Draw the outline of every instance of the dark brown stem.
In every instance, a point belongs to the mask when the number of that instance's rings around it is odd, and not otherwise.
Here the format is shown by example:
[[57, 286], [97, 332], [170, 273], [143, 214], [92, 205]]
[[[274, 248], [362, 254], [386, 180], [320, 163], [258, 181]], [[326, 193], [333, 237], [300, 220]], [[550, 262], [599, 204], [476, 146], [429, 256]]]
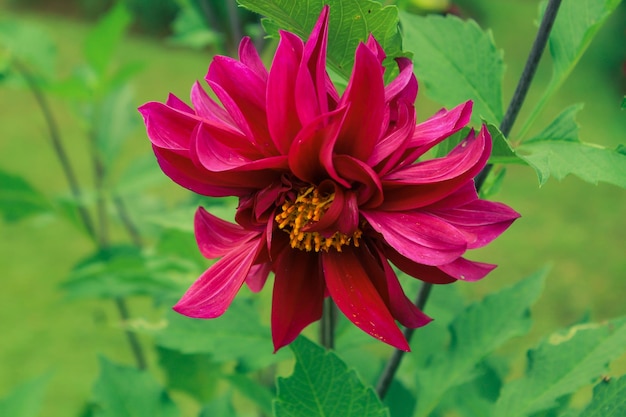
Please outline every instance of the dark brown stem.
[[335, 328], [337, 317], [337, 308], [330, 296], [324, 300], [323, 312], [320, 327], [320, 341], [321, 345], [328, 349], [334, 349], [334, 344]]

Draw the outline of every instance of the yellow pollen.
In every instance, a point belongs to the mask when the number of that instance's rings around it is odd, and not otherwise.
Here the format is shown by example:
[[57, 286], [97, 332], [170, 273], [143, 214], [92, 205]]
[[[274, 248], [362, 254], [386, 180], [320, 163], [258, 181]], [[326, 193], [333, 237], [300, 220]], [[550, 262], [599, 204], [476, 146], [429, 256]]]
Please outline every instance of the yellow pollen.
[[282, 211], [275, 218], [279, 228], [289, 233], [291, 248], [309, 251], [329, 251], [332, 247], [341, 253], [343, 246], [352, 244], [358, 248], [362, 232], [359, 228], [351, 236], [338, 232], [327, 238], [316, 232], [308, 232], [301, 230], [309, 225], [319, 221], [326, 212], [334, 200], [335, 193], [321, 194], [317, 188], [312, 186], [301, 191], [294, 201], [287, 201], [281, 206]]

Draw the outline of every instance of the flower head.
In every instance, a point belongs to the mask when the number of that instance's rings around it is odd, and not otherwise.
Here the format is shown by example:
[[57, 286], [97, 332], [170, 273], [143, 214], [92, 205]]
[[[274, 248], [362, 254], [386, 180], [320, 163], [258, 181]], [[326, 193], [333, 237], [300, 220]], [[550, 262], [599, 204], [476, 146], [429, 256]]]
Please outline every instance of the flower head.
[[189, 317], [212, 318], [223, 314], [245, 281], [254, 292], [260, 290], [273, 271], [272, 334], [276, 350], [294, 340], [304, 327], [321, 318], [324, 297], [330, 296], [346, 317], [365, 332], [400, 349], [410, 349], [395, 321], [415, 329], [431, 320], [407, 298], [391, 265], [418, 279], [436, 284], [479, 280], [496, 266], [463, 259], [466, 250], [484, 246], [497, 237], [520, 215], [505, 205], [479, 199], [472, 180], [486, 164], [491, 150], [491, 139], [486, 127], [473, 131], [445, 157], [427, 160], [420, 159], [427, 151], [465, 126], [470, 120], [472, 101], [441, 112], [417, 125], [414, 104], [418, 88], [409, 58], [396, 59], [400, 74], [385, 86], [382, 48], [372, 36], [357, 47], [353, 72], [345, 91], [340, 95], [326, 73], [326, 51], [329, 8], [325, 7], [306, 43], [290, 32], [281, 31], [278, 49], [268, 72], [248, 38], [239, 47], [239, 60], [217, 55], [210, 65], [206, 80], [221, 106], [196, 82], [191, 91], [192, 108], [171, 94], [166, 103], [150, 102], [140, 108], [158, 161], [163, 171], [178, 184], [204, 196], [239, 196], [236, 224], [226, 222], [199, 208], [195, 217], [195, 233], [200, 250], [206, 258], [221, 258], [199, 277], [173, 309]]

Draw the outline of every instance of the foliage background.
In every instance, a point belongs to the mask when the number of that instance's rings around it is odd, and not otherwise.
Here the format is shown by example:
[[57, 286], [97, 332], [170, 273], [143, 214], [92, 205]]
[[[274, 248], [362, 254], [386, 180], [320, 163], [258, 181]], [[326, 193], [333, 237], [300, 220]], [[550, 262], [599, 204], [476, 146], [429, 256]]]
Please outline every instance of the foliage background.
[[[505, 235], [473, 257], [501, 265], [496, 271], [480, 283], [456, 284], [470, 299], [478, 299], [529, 274], [544, 264], [552, 265], [545, 292], [534, 309], [534, 328], [528, 336], [505, 346], [502, 354], [519, 356], [547, 332], [580, 320], [587, 315], [596, 321], [626, 313], [623, 300], [626, 288], [626, 265], [624, 247], [626, 192], [607, 184], [593, 186], [570, 176], [561, 183], [551, 180], [540, 189], [530, 169], [513, 166], [498, 197], [524, 215]], [[0, 294], [0, 322], [3, 328], [0, 346], [0, 397], [20, 382], [52, 370], [51, 382], [44, 401], [45, 416], [77, 415], [90, 393], [99, 368], [98, 353], [121, 363], [132, 363], [116, 312], [109, 301], [67, 299], [59, 286], [77, 260], [92, 252], [91, 243], [66, 222], [46, 215], [15, 224], [0, 221], [0, 256], [3, 284]], [[587, 54], [536, 125], [543, 126], [571, 103], [586, 102], [579, 116], [582, 140], [613, 148], [625, 140], [626, 114], [618, 108], [626, 86], [624, 73], [626, 4], [622, 4], [588, 49]], [[23, 89], [2, 87], [0, 91], [0, 168], [23, 176], [49, 196], [68, 192], [57, 161], [47, 142], [45, 126], [29, 92]], [[142, 21], [121, 46], [117, 59], [122, 62], [140, 61], [146, 66], [134, 83], [137, 105], [149, 100], [163, 100], [169, 91], [186, 98], [193, 79], [202, 79], [210, 60], [210, 51], [175, 47], [154, 29], [163, 25], [163, 15], [148, 22]], [[492, 1], [484, 0], [464, 2], [483, 27], [492, 27], [497, 46], [505, 50], [505, 103], [509, 100], [524, 63], [536, 29], [537, 2], [521, 0]], [[81, 59], [82, 42], [101, 6], [95, 0], [83, 2], [74, 14], [32, 1], [0, 2], [0, 15], [41, 26], [58, 46], [58, 73], [69, 75]], [[60, 122], [64, 141], [82, 178], [90, 178], [83, 129], [72, 110], [61, 100], [53, 97], [54, 111]], [[188, 196], [165, 179], [141, 194], [144, 199], [171, 204]], [[137, 157], [150, 153], [149, 143], [139, 123], [131, 139], [125, 146], [119, 169]], [[134, 318], [156, 324], [164, 307], [154, 310], [150, 299], [138, 297], [131, 299]], [[551, 67], [542, 64], [520, 119], [527, 115], [549, 79]], [[418, 98], [418, 120], [423, 120], [439, 107], [421, 94]], [[191, 402], [183, 394], [177, 394], [176, 402]], [[156, 355], [149, 350], [151, 366], [155, 370]], [[623, 371], [626, 367], [623, 360], [615, 365]], [[279, 372], [288, 376], [290, 368]], [[164, 10], [171, 6], [162, 1]]]

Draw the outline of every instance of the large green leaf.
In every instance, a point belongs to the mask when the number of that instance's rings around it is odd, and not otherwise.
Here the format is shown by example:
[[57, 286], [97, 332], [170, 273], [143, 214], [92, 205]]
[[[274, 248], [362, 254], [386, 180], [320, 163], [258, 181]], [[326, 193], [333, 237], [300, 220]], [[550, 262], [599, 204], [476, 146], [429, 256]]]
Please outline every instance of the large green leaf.
[[157, 351], [159, 359], [159, 364], [166, 376], [167, 380], [167, 387], [185, 392], [195, 398], [198, 402], [203, 403], [213, 398], [215, 394], [218, 383], [219, 369], [220, 365], [213, 362], [208, 354], [184, 354], [178, 351], [172, 350], [157, 346]]
[[613, 150], [602, 147], [598, 145], [581, 142], [578, 137], [578, 126], [575, 121], [575, 115], [581, 109], [583, 105], [574, 105], [565, 110], [544, 130], [515, 149], [518, 156], [534, 168], [542, 186], [551, 175], [560, 180], [570, 174], [574, 174], [585, 181], [595, 184], [602, 181], [626, 188], [626, 153], [622, 147]]
[[621, 417], [626, 416], [626, 376], [623, 376], [617, 380], [611, 379], [602, 381], [594, 387], [593, 398], [591, 402], [587, 407], [580, 415], [580, 417]]
[[382, 404], [371, 387], [365, 386], [358, 377], [354, 371], [348, 369], [347, 365], [334, 353], [327, 351], [300, 335], [290, 346], [296, 358], [296, 363], [293, 374], [288, 378], [279, 378], [277, 382], [278, 390], [278, 396], [274, 403], [275, 417], [379, 417], [388, 416], [388, 411]]
[[45, 390], [49, 382], [51, 375], [48, 373], [21, 384], [13, 389], [8, 395], [0, 399], [0, 416], [21, 417], [34, 417], [39, 415], [44, 396]]
[[522, 378], [506, 384], [496, 405], [494, 416], [520, 417], [551, 408], [556, 405], [556, 401], [561, 397], [576, 391], [604, 373], [608, 362], [624, 354], [626, 345], [626, 317], [608, 323], [598, 324], [585, 324], [572, 327], [563, 332], [552, 335], [535, 349], [530, 351], [527, 372]]
[[101, 76], [105, 73], [109, 66], [113, 56], [132, 20], [132, 16], [122, 1], [118, 1], [100, 20], [86, 38], [84, 48], [84, 54], [89, 65]]
[[481, 374], [476, 368], [485, 357], [511, 338], [526, 333], [530, 327], [529, 307], [537, 300], [543, 287], [543, 282], [547, 271], [544, 269], [512, 286], [469, 306], [453, 320], [450, 326], [451, 340], [450, 346], [446, 349], [439, 348], [428, 360], [429, 366], [416, 372], [416, 378], [418, 393], [416, 416], [429, 416], [449, 389], [474, 379]]
[[50, 205], [45, 196], [40, 193], [23, 178], [4, 171], [0, 169], [0, 184], [2, 184], [0, 188], [0, 213], [6, 222], [8, 222], [20, 220], [29, 216], [50, 210]]
[[238, 361], [240, 370], [257, 369], [286, 358], [287, 351], [283, 349], [274, 355], [270, 329], [259, 322], [257, 306], [250, 301], [240, 297], [235, 299], [224, 315], [218, 318], [208, 320], [189, 318], [174, 312], [169, 312], [166, 317], [168, 325], [156, 334], [156, 343], [161, 346], [188, 354], [201, 353], [210, 354], [213, 362]]
[[397, 8], [390, 6], [383, 7], [379, 2], [368, 0], [309, 0], [305, 2], [295, 2], [291, 0], [238, 0], [241, 5], [252, 11], [268, 17], [263, 26], [271, 36], [278, 36], [278, 29], [286, 30], [296, 34], [304, 39], [308, 37], [324, 4], [330, 5], [328, 45], [328, 60], [331, 67], [348, 79], [352, 70], [355, 50], [359, 42], [366, 41], [370, 33], [374, 36], [384, 49], [388, 56], [393, 57], [401, 55], [402, 42], [398, 30], [398, 13]]
[[497, 126], [503, 117], [501, 84], [503, 79], [504, 67], [501, 51], [497, 50], [491, 33], [483, 31], [474, 21], [463, 21], [453, 16], [432, 16], [422, 17], [401, 12], [400, 16], [404, 39], [404, 45], [413, 52], [414, 70], [420, 84], [425, 87], [425, 91], [428, 96], [447, 107], [452, 107], [469, 99], [474, 101], [472, 121], [479, 125], [481, 118]]
[[178, 409], [167, 393], [158, 383], [151, 374], [145, 371], [140, 371], [134, 368], [115, 364], [104, 358], [100, 358], [101, 373], [93, 388], [94, 401], [96, 406], [93, 413], [94, 417], [175, 417], [179, 415]]

